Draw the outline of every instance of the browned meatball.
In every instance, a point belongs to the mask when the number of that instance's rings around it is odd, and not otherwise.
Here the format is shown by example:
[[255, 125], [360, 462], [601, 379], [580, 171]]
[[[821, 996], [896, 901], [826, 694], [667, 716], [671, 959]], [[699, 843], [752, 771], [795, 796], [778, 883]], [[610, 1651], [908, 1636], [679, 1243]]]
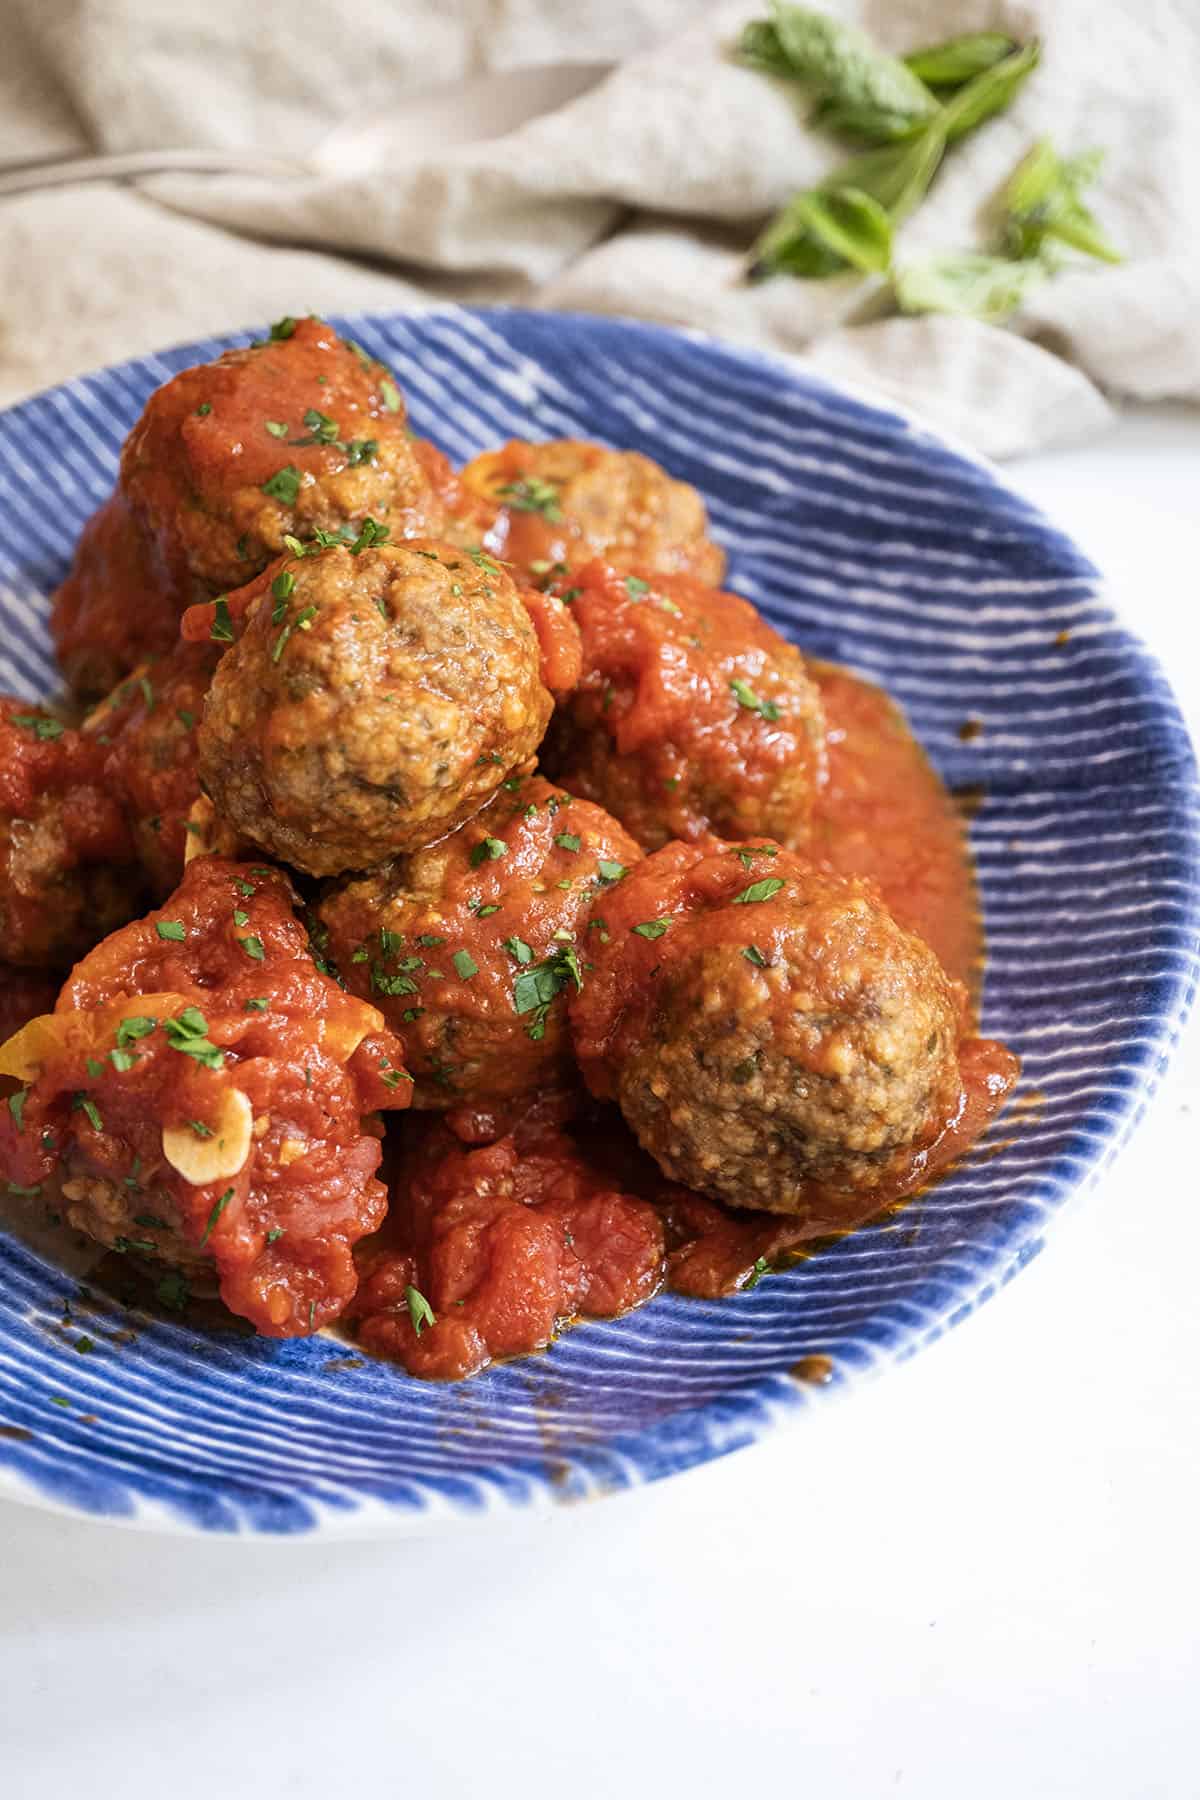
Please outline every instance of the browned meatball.
[[143, 884], [122, 810], [104, 774], [104, 749], [77, 732], [66, 728], [44, 708], [0, 696], [0, 950], [5, 962], [25, 968], [64, 968], [139, 909]]
[[84, 693], [102, 691], [147, 655], [169, 648], [179, 613], [189, 604], [245, 583], [284, 549], [284, 537], [310, 538], [318, 531], [356, 535], [367, 518], [386, 523], [394, 538], [439, 532], [445, 512], [408, 433], [403, 398], [389, 371], [319, 318], [279, 321], [266, 342], [225, 353], [214, 362], [183, 371], [153, 394], [123, 448], [117, 493], [83, 533], [73, 570], [56, 598], [52, 626], [64, 670]]
[[820, 698], [799, 652], [776, 633], [747, 601], [684, 576], [625, 575], [597, 561], [575, 575], [571, 612], [583, 639], [583, 678], [556, 715], [542, 759], [564, 786], [607, 807], [647, 849], [713, 832], [734, 838], [760, 832], [792, 847], [803, 844], [809, 835], [814, 797], [825, 778], [824, 721]]
[[536, 443], [513, 441], [500, 450], [477, 456], [462, 472], [460, 501], [447, 489], [457, 535], [478, 542], [511, 563], [520, 579], [546, 578], [560, 564], [571, 568], [602, 556], [617, 568], [688, 574], [709, 584], [719, 581], [726, 565], [723, 551], [707, 537], [707, 518], [703, 500], [693, 487], [671, 478], [657, 463], [637, 452], [611, 449], [584, 441], [567, 439]]
[[318, 907], [330, 954], [351, 990], [378, 1006], [403, 1045], [405, 1064], [415, 1078], [414, 1105], [432, 1108], [506, 1100], [566, 1078], [570, 1065], [565, 994], [583, 977], [589, 913], [641, 857], [637, 845], [609, 815], [536, 776], [512, 776], [482, 812], [443, 841], [334, 889]]
[[180, 644], [168, 655], [138, 666], [88, 718], [83, 730], [105, 749], [104, 774], [124, 808], [138, 856], [148, 878], [150, 892], [157, 901], [172, 891], [182, 878], [188, 837], [188, 816], [199, 797], [198, 728], [217, 659], [215, 644]]
[[592, 1091], [616, 1099], [633, 1131], [669, 1177], [737, 1205], [788, 1213], [805, 1211], [815, 1182], [840, 1190], [876, 1189], [911, 1168], [913, 1149], [932, 1143], [958, 1110], [962, 1090], [957, 1052], [966, 998], [922, 940], [896, 926], [872, 884], [822, 871], [774, 847], [676, 846], [645, 859], [604, 903], [606, 930], [593, 952], [594, 971], [571, 1007], [576, 1047]]
[[231, 615], [245, 619], [242, 634], [218, 665], [199, 736], [201, 778], [220, 815], [244, 837], [284, 861], [317, 876], [368, 868], [440, 838], [480, 808], [508, 775], [532, 755], [544, 732], [553, 703], [540, 678], [538, 637], [511, 581], [492, 559], [427, 542], [328, 548], [275, 566], [229, 602]]

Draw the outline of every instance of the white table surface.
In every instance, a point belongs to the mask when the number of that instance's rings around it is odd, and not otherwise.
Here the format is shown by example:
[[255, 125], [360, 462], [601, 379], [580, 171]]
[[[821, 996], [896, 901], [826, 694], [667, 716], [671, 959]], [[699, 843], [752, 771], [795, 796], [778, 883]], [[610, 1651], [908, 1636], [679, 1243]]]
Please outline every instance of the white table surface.
[[[830, 1800], [913, 1794], [925, 1800], [1123, 1800], [1200, 1794], [1200, 1026], [1195, 1019], [1154, 1108], [1101, 1189], [1057, 1226], [1046, 1252], [1002, 1294], [942, 1342], [844, 1403], [813, 1411], [765, 1444], [656, 1487], [573, 1510], [430, 1538], [330, 1545], [156, 1538], [0, 1505], [0, 1797], [11, 1800], [87, 1794], [98, 1800], [303, 1799], [360, 1792], [425, 1800], [543, 1796], [799, 1794]], [[1127, 416], [1106, 441], [1011, 468], [1009, 478], [1078, 538], [1111, 577], [1126, 615], [1159, 651], [1200, 729], [1200, 414], [1154, 409]]]

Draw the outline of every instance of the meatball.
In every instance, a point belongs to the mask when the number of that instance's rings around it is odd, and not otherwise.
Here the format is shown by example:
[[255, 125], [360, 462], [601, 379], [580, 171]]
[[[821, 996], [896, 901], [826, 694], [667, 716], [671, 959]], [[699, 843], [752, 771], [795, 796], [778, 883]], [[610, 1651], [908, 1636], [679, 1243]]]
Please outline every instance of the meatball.
[[317, 969], [285, 875], [256, 866], [206, 858], [195, 861], [163, 909], [112, 934], [75, 968], [52, 1014], [34, 1020], [0, 1049], [0, 1073], [25, 1084], [0, 1117], [0, 1156], [11, 1180], [26, 1188], [57, 1182], [70, 1224], [102, 1243], [192, 1276], [216, 1277], [224, 1303], [268, 1336], [303, 1336], [336, 1318], [356, 1289], [352, 1245], [383, 1218], [387, 1195], [375, 1175], [381, 1151], [378, 1127], [363, 1115], [408, 1104], [412, 1086], [381, 1016]]
[[198, 727], [217, 658], [215, 646], [182, 644], [169, 655], [140, 665], [89, 717], [82, 729], [106, 749], [103, 771], [113, 793], [120, 798], [151, 893], [157, 900], [170, 893], [182, 878], [189, 833], [189, 814], [200, 796], [198, 760]]
[[440, 843], [334, 888], [318, 906], [330, 955], [351, 989], [378, 1006], [403, 1044], [405, 1060], [415, 1079], [414, 1105], [432, 1108], [502, 1101], [566, 1079], [571, 1069], [565, 992], [583, 979], [589, 910], [622, 880], [641, 852], [613, 818], [536, 776], [512, 776], [482, 812]]
[[122, 810], [104, 772], [104, 749], [42, 708], [13, 698], [0, 697], [0, 951], [7, 963], [26, 968], [63, 969], [140, 908], [142, 880]]
[[957, 1056], [966, 992], [946, 976], [929, 947], [894, 923], [871, 883], [822, 871], [773, 846], [673, 845], [642, 862], [604, 903], [606, 931], [593, 950], [595, 970], [571, 1007], [576, 1047], [588, 1084], [598, 1097], [615, 1098], [634, 1133], [668, 1177], [738, 1206], [801, 1214], [813, 1199], [810, 1183], [850, 1191], [879, 1188], [911, 1167], [914, 1152], [932, 1143], [958, 1111], [962, 1090]]
[[446, 488], [454, 523], [453, 536], [465, 534], [477, 543], [482, 529], [485, 547], [511, 564], [520, 579], [542, 578], [602, 556], [617, 568], [686, 574], [708, 584], [720, 581], [725, 565], [724, 553], [708, 538], [705, 505], [695, 488], [671, 478], [659, 465], [638, 452], [614, 450], [592, 443], [567, 439], [538, 443], [511, 441], [503, 449], [477, 456], [461, 473], [461, 500]]
[[146, 541], [119, 488], [86, 524], [77, 547], [71, 571], [55, 596], [51, 617], [51, 633], [59, 665], [75, 693], [89, 701], [111, 690], [123, 675], [143, 659], [168, 652], [179, 637], [179, 607], [161, 584]]
[[432, 542], [360, 543], [288, 560], [228, 603], [242, 633], [217, 668], [199, 735], [201, 780], [226, 823], [269, 853], [315, 876], [368, 868], [438, 839], [480, 808], [514, 769], [529, 760], [544, 732], [553, 703], [539, 676], [539, 642], [514, 585], [494, 561]]
[[542, 759], [564, 786], [607, 807], [647, 849], [713, 832], [732, 838], [761, 833], [789, 846], [801, 846], [809, 836], [815, 795], [825, 778], [824, 720], [820, 699], [799, 652], [776, 633], [747, 601], [684, 576], [624, 575], [598, 561], [579, 572], [570, 611], [582, 635], [583, 669], [579, 684], [556, 716]]
[[92, 663], [107, 662], [105, 686], [148, 654], [170, 645], [161, 628], [190, 603], [243, 584], [283, 551], [286, 537], [309, 538], [317, 532], [358, 534], [367, 518], [385, 522], [396, 538], [439, 531], [444, 508], [419, 461], [406, 427], [404, 401], [388, 370], [320, 319], [280, 320], [264, 343], [227, 352], [212, 363], [185, 370], [153, 393], [122, 451], [118, 489], [104, 526], [94, 521], [82, 537], [74, 569], [56, 599], [52, 626], [67, 673], [95, 691]]

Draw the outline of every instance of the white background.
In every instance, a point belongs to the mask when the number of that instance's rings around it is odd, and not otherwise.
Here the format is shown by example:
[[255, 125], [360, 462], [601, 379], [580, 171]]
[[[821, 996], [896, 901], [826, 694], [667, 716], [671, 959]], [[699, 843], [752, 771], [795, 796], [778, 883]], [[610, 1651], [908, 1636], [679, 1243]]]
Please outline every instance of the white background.
[[[309, 1796], [609, 1800], [615, 1796], [801, 1794], [822, 1800], [918, 1795], [924, 1800], [1123, 1800], [1200, 1795], [1200, 1026], [1193, 1022], [1167, 1085], [1105, 1185], [1058, 1225], [1044, 1254], [1009, 1288], [940, 1344], [843, 1403], [815, 1409], [761, 1446], [651, 1489], [537, 1519], [507, 1519], [429, 1539], [333, 1544], [160, 1539], [0, 1505], [0, 1797], [5, 1800], [305, 1799]], [[1126, 616], [1160, 652], [1196, 727], [1200, 722], [1200, 432], [1196, 415], [1157, 409], [1128, 417], [1103, 444], [1018, 465], [1008, 476], [1072, 533], [1109, 573]]]

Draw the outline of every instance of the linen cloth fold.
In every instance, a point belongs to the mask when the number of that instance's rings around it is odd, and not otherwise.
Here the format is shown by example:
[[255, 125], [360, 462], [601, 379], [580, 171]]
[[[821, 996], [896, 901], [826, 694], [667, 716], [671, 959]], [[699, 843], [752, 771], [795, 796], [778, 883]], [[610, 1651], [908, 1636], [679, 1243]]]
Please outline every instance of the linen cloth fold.
[[858, 276], [746, 283], [746, 252], [764, 218], [847, 153], [805, 123], [810, 103], [799, 89], [742, 66], [731, 53], [743, 23], [766, 9], [750, 0], [708, 6], [685, 0], [578, 0], [393, 0], [347, 9], [335, 0], [219, 0], [165, 7], [157, 0], [8, 0], [6, 57], [0, 67], [0, 159], [60, 148], [122, 149], [218, 144], [305, 151], [338, 125], [404, 111], [405, 98], [441, 81], [554, 61], [612, 60], [612, 73], [582, 97], [485, 141], [394, 156], [368, 174], [278, 182], [239, 176], [162, 176], [135, 186], [80, 186], [0, 201], [0, 401], [109, 360], [287, 312], [417, 307], [448, 298], [617, 313], [694, 327], [786, 354], [804, 366], [885, 394], [987, 452], [1005, 457], [1082, 438], [1106, 425], [1110, 396], [1200, 401], [1200, 211], [1190, 193], [1200, 162], [1200, 4], [1186, 0], [825, 0], [897, 53], [972, 29], [1043, 39], [1043, 60], [1009, 111], [953, 149], [924, 204], [898, 235], [898, 257], [985, 245], [988, 203], [1036, 137], [1048, 135], [1065, 154], [1099, 145], [1108, 156], [1090, 201], [1125, 263], [1072, 267], [1036, 289], [1006, 329], [960, 318], [886, 316], [878, 291]]

